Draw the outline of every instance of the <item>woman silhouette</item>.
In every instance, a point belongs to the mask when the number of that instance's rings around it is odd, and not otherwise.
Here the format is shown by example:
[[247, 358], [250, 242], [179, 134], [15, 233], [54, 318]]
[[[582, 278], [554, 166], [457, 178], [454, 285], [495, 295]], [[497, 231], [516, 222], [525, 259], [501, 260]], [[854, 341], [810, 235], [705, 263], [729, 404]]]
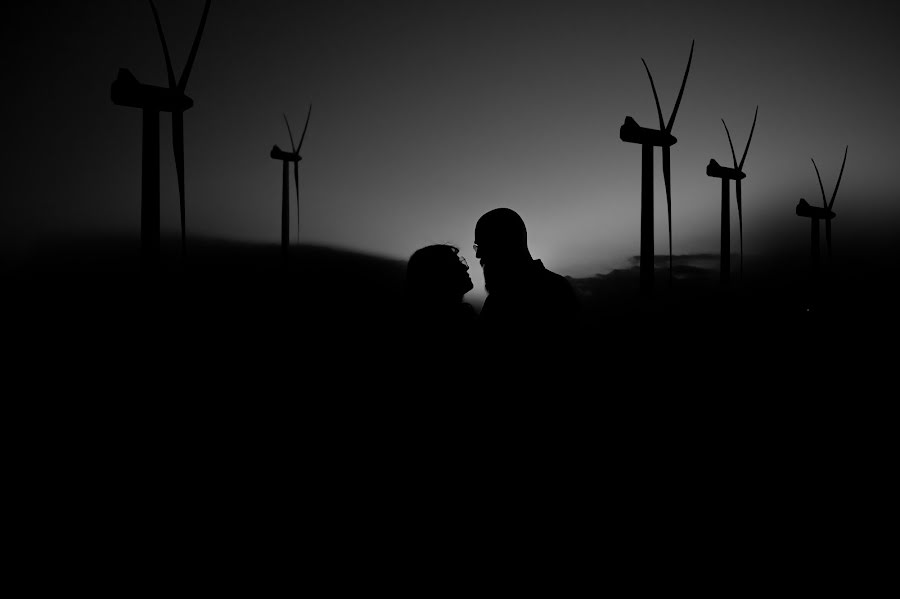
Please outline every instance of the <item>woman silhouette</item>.
[[411, 334], [418, 339], [450, 342], [467, 340], [472, 331], [475, 320], [475, 312], [471, 305], [463, 302], [463, 296], [474, 287], [468, 273], [469, 267], [457, 248], [451, 245], [429, 245], [418, 250], [409, 258], [406, 274], [406, 287], [408, 307], [408, 322]]

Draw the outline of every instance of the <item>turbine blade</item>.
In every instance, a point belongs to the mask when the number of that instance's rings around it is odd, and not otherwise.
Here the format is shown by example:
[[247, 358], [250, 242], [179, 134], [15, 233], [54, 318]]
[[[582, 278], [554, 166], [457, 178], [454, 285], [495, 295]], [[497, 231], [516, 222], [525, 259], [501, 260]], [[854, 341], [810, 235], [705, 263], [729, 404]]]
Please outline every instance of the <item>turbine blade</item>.
[[166, 65], [169, 88], [175, 88], [176, 82], [170, 56], [161, 23], [159, 17], [158, 12], [153, 0], [150, 0], [150, 4], [154, 17], [159, 37], [161, 42]]
[[172, 112], [172, 135], [179, 192], [181, 225], [182, 252], [185, 256], [186, 248], [185, 221], [185, 194], [184, 171], [184, 151], [183, 128], [183, 112]]
[[726, 132], [731, 150], [732, 155], [735, 169], [739, 169], [738, 164], [734, 150], [731, 135], [723, 118], [722, 120], [724, 127], [725, 125]]
[[692, 44], [688, 62], [681, 87], [678, 95], [668, 124], [666, 128], [666, 132], [671, 133], [674, 124], [675, 118], [681, 102], [686, 83], [691, 65], [694, 48], [694, 40]]
[[649, 77], [655, 101], [658, 114], [660, 131], [663, 130], [665, 125], [661, 110], [661, 108], [656, 88], [651, 74], [649, 68], [642, 57], [642, 62]]
[[296, 152], [299, 152], [306, 134], [310, 118], [311, 112], [311, 104], [310, 104], [307, 117], [298, 147], [297, 148]]
[[296, 153], [297, 151], [292, 135], [291, 128], [287, 119], [286, 114], [282, 113], [288, 130], [291, 143], [292, 151], [292, 153]]
[[183, 93], [185, 90], [193, 64], [195, 60], [198, 49], [209, 11], [211, 0], [206, 0], [200, 23], [187, 61], [178, 84], [179, 89]]
[[670, 149], [669, 145], [662, 148], [662, 162], [667, 204], [668, 218], [669, 248], [669, 279], [671, 284], [673, 273], [672, 240], [672, 226], [671, 217], [672, 213], [671, 194], [671, 176]]
[[298, 245], [300, 240], [299, 233], [300, 229], [299, 206], [299, 162], [294, 162], [294, 172], [296, 195], [296, 203], [297, 211], [296, 209], [297, 219], [297, 233]]
[[742, 204], [741, 185], [741, 181], [739, 178], [736, 182], [736, 198], [739, 221], [740, 241], [741, 263], [741, 276], [743, 276], [743, 246], [742, 223]]
[[835, 201], [838, 188], [840, 184], [846, 161], [847, 153], [849, 146], [845, 146], [845, 152], [843, 161], [839, 176], [830, 202], [828, 205], [829, 210], [832, 208]]
[[819, 171], [815, 162], [814, 159], [811, 159], [815, 167], [822, 194], [824, 208], [828, 208], [828, 206], [822, 182]]
[[741, 160], [739, 166], [737, 166], [738, 170], [742, 169], [748, 152], [757, 120], [758, 112], [758, 105], [756, 109], [753, 122], [746, 146]]

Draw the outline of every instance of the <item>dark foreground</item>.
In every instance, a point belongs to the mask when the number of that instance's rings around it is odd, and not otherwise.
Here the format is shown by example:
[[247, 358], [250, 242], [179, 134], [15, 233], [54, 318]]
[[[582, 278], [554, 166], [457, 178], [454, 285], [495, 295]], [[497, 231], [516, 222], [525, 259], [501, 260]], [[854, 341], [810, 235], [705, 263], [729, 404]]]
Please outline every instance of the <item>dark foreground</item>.
[[892, 409], [896, 399], [896, 322], [879, 309], [890, 290], [873, 297], [831, 282], [830, 294], [811, 294], [801, 285], [766, 285], [723, 292], [707, 279], [686, 280], [646, 301], [639, 298], [627, 277], [577, 282], [584, 309], [582, 326], [558, 340], [525, 339], [506, 345], [479, 338], [412, 340], [402, 325], [402, 263], [317, 248], [298, 250], [284, 267], [275, 247], [254, 258], [242, 251], [205, 263], [200, 249], [192, 262], [149, 275], [136, 269], [41, 265], [9, 273], [4, 284], [6, 402], [15, 496], [39, 515], [24, 546], [47, 552], [40, 539], [55, 538], [52, 548], [71, 558], [70, 580], [103, 580], [115, 588], [151, 588], [180, 573], [205, 578], [202, 584], [246, 589], [257, 595], [302, 561], [305, 580], [325, 580], [335, 588], [472, 588], [469, 575], [507, 572], [503, 588], [526, 581], [556, 595], [601, 563], [605, 588], [643, 581], [658, 588], [719, 587], [773, 589], [775, 577], [792, 574], [806, 581], [797, 589], [821, 586], [858, 591], [872, 579], [864, 574], [882, 561], [860, 531], [878, 530], [895, 448]]

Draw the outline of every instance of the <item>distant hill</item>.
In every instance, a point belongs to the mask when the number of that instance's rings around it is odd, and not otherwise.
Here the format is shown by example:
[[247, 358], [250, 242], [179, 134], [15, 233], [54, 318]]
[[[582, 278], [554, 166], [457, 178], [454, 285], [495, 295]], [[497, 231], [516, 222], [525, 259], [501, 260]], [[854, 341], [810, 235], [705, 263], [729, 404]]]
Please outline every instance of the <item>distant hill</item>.
[[[141, 272], [138, 240], [122, 236], [61, 242], [33, 252], [4, 273], [7, 290], [3, 301], [8, 313], [22, 315], [17, 321], [23, 332], [74, 328], [84, 332], [110, 333], [149, 327], [154, 333], [169, 329], [176, 338], [180, 331], [192, 331], [206, 343], [232, 334], [262, 343], [310, 338], [371, 328], [385, 329], [400, 315], [406, 262], [341, 249], [310, 245], [292, 246], [287, 261], [283, 260], [279, 245], [208, 239], [191, 239], [187, 260], [164, 251], [158, 273], [149, 276]], [[179, 248], [178, 242], [164, 243], [163, 248]]]

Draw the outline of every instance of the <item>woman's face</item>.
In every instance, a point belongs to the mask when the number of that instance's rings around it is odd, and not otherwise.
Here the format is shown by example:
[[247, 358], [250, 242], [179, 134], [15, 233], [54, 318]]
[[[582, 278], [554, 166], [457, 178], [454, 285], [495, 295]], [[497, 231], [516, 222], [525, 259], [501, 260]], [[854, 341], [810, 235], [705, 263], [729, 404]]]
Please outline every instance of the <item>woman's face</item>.
[[454, 254], [453, 261], [449, 266], [450, 270], [449, 275], [454, 284], [454, 289], [459, 291], [462, 295], [473, 289], [474, 285], [468, 273], [469, 269], [468, 264], [462, 256]]

